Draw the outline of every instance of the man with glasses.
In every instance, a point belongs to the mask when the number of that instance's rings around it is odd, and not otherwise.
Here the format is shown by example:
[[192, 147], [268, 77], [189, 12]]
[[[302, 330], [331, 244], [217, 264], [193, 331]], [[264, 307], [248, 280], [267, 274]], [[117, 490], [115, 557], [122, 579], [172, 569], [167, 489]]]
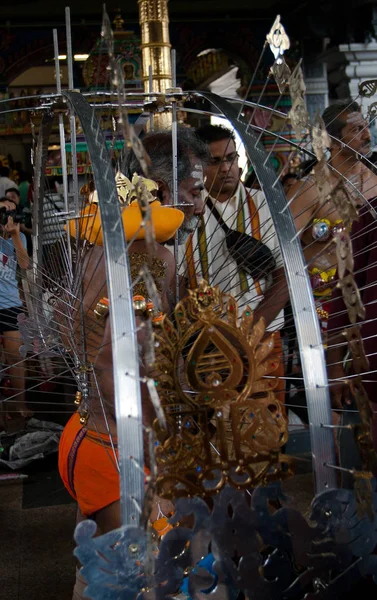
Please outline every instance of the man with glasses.
[[[270, 331], [281, 328], [283, 321], [282, 310], [287, 300], [288, 294], [277, 237], [264, 195], [260, 190], [247, 189], [240, 179], [241, 174], [235, 137], [232, 131], [220, 125], [206, 125], [196, 130], [198, 137], [208, 145], [211, 157], [205, 169], [206, 209], [197, 233], [191, 240], [193, 259], [198, 277], [207, 275], [212, 284], [219, 285], [222, 290], [235, 296], [241, 307], [248, 305], [255, 310], [256, 318], [263, 316]], [[259, 280], [255, 280], [240, 268], [231, 255], [225, 242], [226, 235], [209, 205], [214, 207], [231, 230], [248, 234], [268, 247], [275, 259], [276, 267], [268, 276]]]
[[[288, 291], [277, 237], [263, 192], [246, 188], [240, 179], [241, 174], [235, 137], [232, 131], [220, 125], [206, 125], [196, 130], [198, 137], [208, 145], [211, 157], [205, 169], [206, 207], [198, 229], [190, 238], [186, 250], [186, 260], [188, 267], [190, 277], [189, 286], [194, 287], [202, 277], [209, 280], [212, 285], [218, 285], [224, 292], [232, 294], [236, 299], [241, 309], [249, 306], [253, 309], [256, 321], [263, 316], [269, 331], [276, 331], [276, 353], [280, 361], [280, 369], [276, 372], [278, 376], [283, 376], [283, 364], [281, 360], [281, 341], [278, 331], [284, 324], [283, 309], [288, 299]], [[256, 279], [236, 261], [229, 250], [226, 241], [227, 234], [216, 216], [216, 211], [230, 230], [246, 234], [261, 242], [270, 252], [275, 260], [275, 268], [263, 277]], [[280, 391], [285, 386], [281, 379]]]

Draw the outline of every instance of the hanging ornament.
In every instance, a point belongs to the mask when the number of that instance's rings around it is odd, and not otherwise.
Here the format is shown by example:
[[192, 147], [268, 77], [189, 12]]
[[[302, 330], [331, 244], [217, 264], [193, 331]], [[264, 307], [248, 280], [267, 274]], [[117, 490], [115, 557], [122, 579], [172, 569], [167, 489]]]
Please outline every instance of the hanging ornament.
[[269, 43], [271, 51], [274, 55], [275, 59], [274, 65], [272, 66], [271, 71], [279, 88], [279, 92], [283, 93], [291, 75], [291, 71], [286, 62], [284, 56], [284, 52], [290, 48], [290, 41], [280, 20], [280, 15], [278, 15], [269, 33], [266, 37], [266, 41]]

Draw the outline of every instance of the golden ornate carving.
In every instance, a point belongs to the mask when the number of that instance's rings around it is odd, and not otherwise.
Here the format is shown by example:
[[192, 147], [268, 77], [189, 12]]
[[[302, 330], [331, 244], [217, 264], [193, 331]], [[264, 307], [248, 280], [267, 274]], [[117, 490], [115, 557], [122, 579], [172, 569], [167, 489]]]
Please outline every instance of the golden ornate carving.
[[[154, 427], [158, 443], [156, 447], [156, 459], [159, 470], [157, 481], [157, 494], [168, 498], [189, 495], [207, 495], [219, 490], [227, 483], [239, 488], [247, 488], [292, 474], [291, 458], [279, 454], [288, 437], [287, 420], [282, 407], [273, 393], [278, 381], [272, 374], [279, 366], [279, 358], [272, 356], [274, 345], [274, 334], [265, 335], [265, 325], [263, 319], [254, 324], [252, 310], [247, 307], [239, 317], [237, 302], [230, 296], [222, 293], [219, 288], [213, 288], [203, 281], [197, 290], [189, 290], [189, 296], [177, 305], [174, 312], [176, 327], [166, 316], [155, 336], [156, 370], [154, 374], [160, 399], [167, 418], [167, 429], [163, 429], [156, 420]], [[282, 470], [282, 462], [289, 466], [286, 472]]]

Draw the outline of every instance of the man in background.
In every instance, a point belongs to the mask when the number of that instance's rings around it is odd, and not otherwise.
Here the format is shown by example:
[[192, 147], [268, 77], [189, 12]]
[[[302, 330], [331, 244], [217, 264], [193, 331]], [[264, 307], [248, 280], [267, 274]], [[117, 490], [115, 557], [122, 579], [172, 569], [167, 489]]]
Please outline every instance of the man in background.
[[[188, 241], [186, 249], [186, 264], [195, 268], [188, 270], [191, 275], [190, 287], [195, 287], [202, 276], [213, 285], [217, 285], [225, 292], [235, 297], [241, 310], [250, 306], [254, 312], [255, 321], [263, 317], [269, 332], [275, 331], [275, 355], [279, 362], [279, 367], [275, 374], [280, 377], [278, 391], [284, 391], [284, 367], [282, 359], [282, 345], [279, 331], [284, 323], [283, 309], [288, 299], [288, 291], [278, 241], [263, 191], [246, 188], [240, 179], [241, 171], [239, 167], [235, 136], [231, 130], [220, 125], [206, 125], [196, 131], [199, 138], [208, 145], [211, 157], [205, 169], [205, 183], [207, 204], [199, 226]], [[262, 277], [255, 279], [234, 260], [226, 244], [226, 235], [208, 204], [208, 198], [224, 222], [231, 230], [246, 234], [263, 243], [270, 251], [275, 261], [276, 267]], [[282, 402], [285, 396], [281, 392], [279, 398]]]
[[10, 170], [8, 167], [4, 166], [0, 166], [0, 198], [3, 198], [5, 195], [7, 190], [11, 188], [16, 188], [18, 191], [18, 187], [16, 183], [9, 177], [10, 175]]

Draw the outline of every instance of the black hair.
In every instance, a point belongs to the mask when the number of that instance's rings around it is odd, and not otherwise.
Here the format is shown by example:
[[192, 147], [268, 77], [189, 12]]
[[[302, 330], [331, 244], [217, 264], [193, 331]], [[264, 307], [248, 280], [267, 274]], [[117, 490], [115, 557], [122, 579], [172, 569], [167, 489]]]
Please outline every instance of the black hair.
[[14, 187], [10, 188], [8, 188], [5, 192], [6, 195], [9, 192], [15, 192], [18, 196], [19, 197], [20, 197], [20, 193], [18, 189]]
[[196, 129], [196, 134], [204, 143], [208, 144], [224, 140], [232, 140], [236, 145], [236, 140], [234, 132], [228, 128], [222, 125], [214, 125], [208, 124], [203, 126]]
[[20, 183], [26, 181], [30, 183], [32, 178], [30, 174], [26, 171], [22, 170], [19, 173], [19, 181]]
[[10, 173], [10, 169], [8, 167], [4, 166], [0, 166], [0, 177], [9, 177]]
[[345, 116], [349, 113], [356, 112], [360, 112], [360, 106], [357, 102], [350, 99], [340, 100], [327, 107], [323, 113], [322, 116], [327, 131], [330, 136], [334, 138], [341, 139], [342, 137], [342, 131], [346, 124], [345, 121]]

